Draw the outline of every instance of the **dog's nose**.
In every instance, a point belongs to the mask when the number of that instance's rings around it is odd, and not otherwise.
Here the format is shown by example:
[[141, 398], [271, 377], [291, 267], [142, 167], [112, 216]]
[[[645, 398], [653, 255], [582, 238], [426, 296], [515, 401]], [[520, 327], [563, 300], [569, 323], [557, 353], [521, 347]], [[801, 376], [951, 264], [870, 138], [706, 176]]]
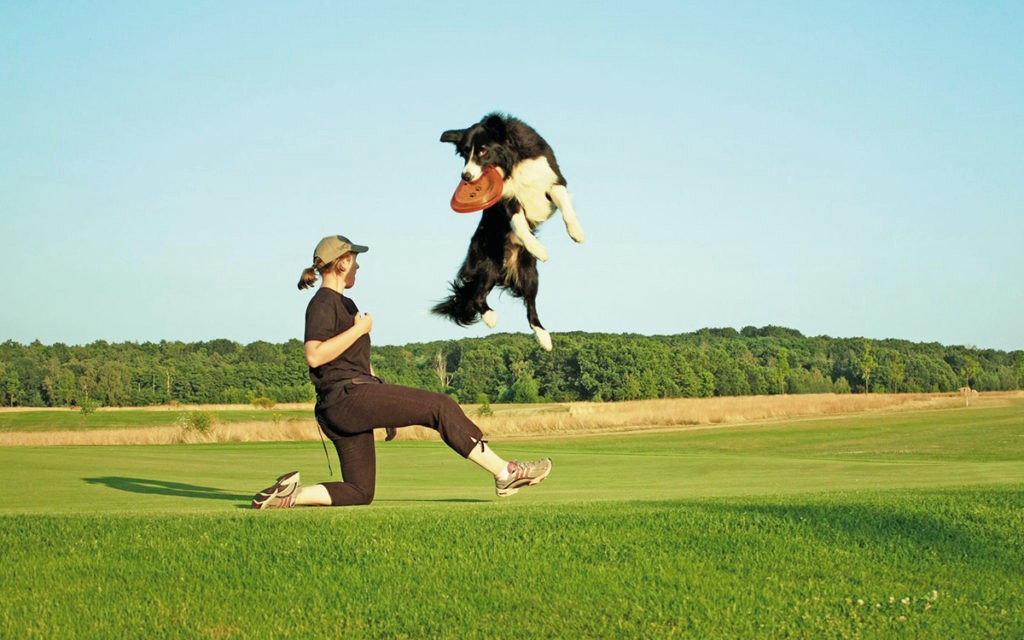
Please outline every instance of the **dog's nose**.
[[472, 182], [472, 178], [471, 174], [467, 171], [463, 172], [461, 176], [463, 181], [470, 182]]

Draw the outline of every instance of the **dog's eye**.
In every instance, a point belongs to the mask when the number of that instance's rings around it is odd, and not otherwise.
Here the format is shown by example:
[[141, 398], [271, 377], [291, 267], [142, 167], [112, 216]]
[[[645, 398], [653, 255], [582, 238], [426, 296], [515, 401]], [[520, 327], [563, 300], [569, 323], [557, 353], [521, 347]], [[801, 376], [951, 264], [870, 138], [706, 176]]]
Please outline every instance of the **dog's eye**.
[[477, 153], [478, 157], [483, 157], [487, 155], [488, 151], [488, 149], [484, 148], [480, 149]]

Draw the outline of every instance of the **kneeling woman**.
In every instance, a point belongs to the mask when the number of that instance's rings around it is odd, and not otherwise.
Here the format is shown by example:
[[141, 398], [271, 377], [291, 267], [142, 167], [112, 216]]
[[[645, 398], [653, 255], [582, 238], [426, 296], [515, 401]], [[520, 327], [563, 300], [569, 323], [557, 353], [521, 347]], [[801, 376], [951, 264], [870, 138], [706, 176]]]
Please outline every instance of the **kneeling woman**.
[[284, 508], [300, 505], [341, 506], [369, 504], [374, 498], [376, 474], [374, 429], [386, 429], [390, 440], [396, 428], [418, 425], [434, 428], [449, 447], [493, 475], [498, 497], [515, 494], [519, 488], [536, 484], [545, 479], [551, 470], [550, 458], [534, 462], [506, 461], [486, 445], [481, 429], [467, 417], [458, 404], [446, 395], [397, 385], [385, 384], [374, 375], [370, 362], [370, 334], [373, 322], [369, 314], [360, 313], [354, 302], [343, 294], [355, 285], [358, 268], [357, 255], [368, 250], [366, 246], [354, 244], [343, 236], [326, 236], [314, 250], [313, 266], [304, 270], [298, 288], [303, 289], [313, 286], [319, 273], [322, 284], [306, 308], [305, 355], [317, 395], [315, 414], [322, 431], [334, 443], [339, 459], [343, 481], [301, 486], [299, 472], [286, 473], [252, 499], [253, 509]]

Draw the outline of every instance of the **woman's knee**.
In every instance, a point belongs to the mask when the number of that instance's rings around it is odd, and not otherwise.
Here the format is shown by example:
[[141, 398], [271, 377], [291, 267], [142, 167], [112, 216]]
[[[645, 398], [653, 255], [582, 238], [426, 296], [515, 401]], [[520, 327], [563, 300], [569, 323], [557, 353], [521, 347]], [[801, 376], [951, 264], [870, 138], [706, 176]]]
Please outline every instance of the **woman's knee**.
[[343, 483], [349, 488], [346, 505], [367, 505], [371, 504], [375, 496], [375, 483], [350, 482]]
[[352, 506], [367, 505], [371, 504], [374, 498], [374, 487], [369, 487], [351, 482], [334, 482], [330, 483], [323, 483], [327, 489], [331, 499], [331, 506]]
[[354, 504], [359, 505], [368, 505], [372, 503], [375, 496], [375, 492], [373, 487], [368, 488], [357, 486], [357, 493], [360, 497], [359, 501]]
[[439, 414], [443, 415], [462, 414], [463, 412], [461, 406], [456, 401], [446, 394], [440, 393], [435, 393], [435, 400], [437, 404]]

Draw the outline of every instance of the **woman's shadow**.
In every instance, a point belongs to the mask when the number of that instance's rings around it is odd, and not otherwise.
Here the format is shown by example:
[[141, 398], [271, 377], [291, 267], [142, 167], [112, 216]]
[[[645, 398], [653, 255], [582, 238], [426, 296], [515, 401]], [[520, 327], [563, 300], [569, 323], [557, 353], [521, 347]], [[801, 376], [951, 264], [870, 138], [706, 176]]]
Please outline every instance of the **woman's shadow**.
[[127, 492], [156, 495], [231, 501], [235, 502], [242, 501], [248, 503], [253, 496], [227, 492], [221, 489], [168, 481], [121, 477], [96, 477], [94, 478], [83, 478], [83, 481], [92, 484], [104, 485], [110, 488]]
[[[106, 486], [113, 489], [121, 491], [144, 494], [241, 502], [238, 508], [249, 509], [253, 495], [232, 493], [219, 489], [169, 481], [122, 477], [107, 477], [83, 478], [84, 482]], [[489, 500], [461, 498], [450, 498], [446, 499], [384, 499], [377, 502], [420, 502], [477, 503], [487, 502]]]

